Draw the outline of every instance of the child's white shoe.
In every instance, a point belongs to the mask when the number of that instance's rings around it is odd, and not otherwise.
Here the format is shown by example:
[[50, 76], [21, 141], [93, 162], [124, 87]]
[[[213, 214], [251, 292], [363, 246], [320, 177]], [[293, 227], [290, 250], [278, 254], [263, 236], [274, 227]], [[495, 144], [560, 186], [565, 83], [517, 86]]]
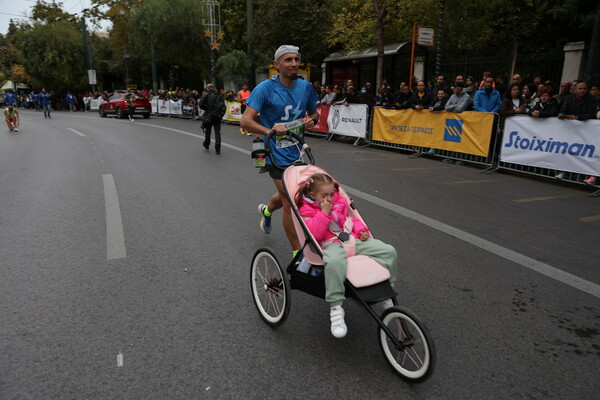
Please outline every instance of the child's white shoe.
[[345, 312], [341, 305], [335, 307], [331, 307], [330, 311], [331, 331], [332, 335], [337, 338], [341, 338], [345, 337], [347, 333], [347, 329], [346, 325], [344, 321]]

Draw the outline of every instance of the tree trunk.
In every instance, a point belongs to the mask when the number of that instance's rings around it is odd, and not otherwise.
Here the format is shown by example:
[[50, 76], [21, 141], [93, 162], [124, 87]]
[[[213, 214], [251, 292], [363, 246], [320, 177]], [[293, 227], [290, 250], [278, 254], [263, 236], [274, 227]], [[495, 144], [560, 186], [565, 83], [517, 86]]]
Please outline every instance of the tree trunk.
[[385, 18], [387, 14], [386, 1], [384, 0], [374, 0], [374, 5], [376, 9], [377, 16], [376, 31], [377, 62], [376, 77], [376, 88], [379, 88], [381, 86], [383, 79], [384, 55], [384, 39], [383, 41], [384, 24]]

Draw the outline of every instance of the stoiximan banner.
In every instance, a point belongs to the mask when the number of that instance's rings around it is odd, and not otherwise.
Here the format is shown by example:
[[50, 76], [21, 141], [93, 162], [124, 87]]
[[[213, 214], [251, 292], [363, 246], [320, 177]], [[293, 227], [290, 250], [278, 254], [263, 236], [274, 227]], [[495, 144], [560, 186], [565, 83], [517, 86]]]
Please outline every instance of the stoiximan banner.
[[394, 110], [375, 108], [373, 126], [372, 139], [392, 143], [433, 148], [481, 156], [488, 156], [490, 141], [494, 126], [494, 113], [474, 112], [452, 113], [443, 111], [437, 112], [426, 110]]
[[505, 126], [501, 149], [501, 161], [510, 163], [519, 164], [596, 176], [600, 175], [600, 120], [579, 121], [575, 120], [560, 120], [556, 118], [538, 119], [522, 116], [507, 118]]

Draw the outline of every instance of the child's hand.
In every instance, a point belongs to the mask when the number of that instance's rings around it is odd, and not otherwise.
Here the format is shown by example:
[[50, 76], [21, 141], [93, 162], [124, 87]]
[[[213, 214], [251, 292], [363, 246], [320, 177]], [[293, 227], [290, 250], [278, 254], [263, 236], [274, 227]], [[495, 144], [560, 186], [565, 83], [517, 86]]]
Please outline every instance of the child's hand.
[[320, 205], [321, 211], [326, 215], [328, 215], [331, 210], [332, 206], [331, 202], [329, 202], [326, 198]]
[[362, 241], [364, 241], [368, 239], [369, 237], [368, 231], [367, 230], [363, 230], [360, 233], [360, 237], [358, 238]]

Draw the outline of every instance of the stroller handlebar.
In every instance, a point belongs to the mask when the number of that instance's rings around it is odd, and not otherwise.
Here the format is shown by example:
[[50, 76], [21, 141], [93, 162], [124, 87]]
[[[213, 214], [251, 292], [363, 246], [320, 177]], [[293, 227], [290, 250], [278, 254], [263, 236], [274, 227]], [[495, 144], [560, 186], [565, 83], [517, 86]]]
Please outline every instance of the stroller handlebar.
[[[306, 155], [308, 159], [308, 164], [316, 164], [310, 148], [304, 141], [302, 137], [301, 137], [295, 133], [288, 130], [285, 135], [294, 139], [298, 141], [301, 147], [301, 153], [300, 158], [293, 165], [300, 165], [307, 164], [303, 159], [303, 155]], [[270, 159], [273, 166], [284, 171], [288, 166], [282, 166], [278, 164], [275, 160], [271, 151], [270, 141], [273, 136], [277, 134], [276, 130], [271, 130], [265, 138], [265, 149]]]

